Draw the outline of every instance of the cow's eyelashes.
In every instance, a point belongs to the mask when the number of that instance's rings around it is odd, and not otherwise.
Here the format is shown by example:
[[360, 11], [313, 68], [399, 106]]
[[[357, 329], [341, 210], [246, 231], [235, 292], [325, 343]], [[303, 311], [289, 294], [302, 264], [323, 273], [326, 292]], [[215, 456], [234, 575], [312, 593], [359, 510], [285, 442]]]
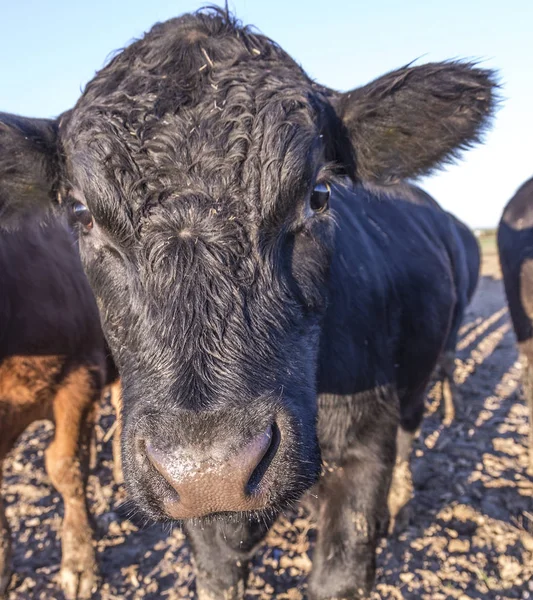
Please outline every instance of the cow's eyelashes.
[[319, 183], [315, 185], [315, 186], [311, 194], [310, 199], [310, 208], [316, 213], [321, 213], [327, 210], [329, 206], [329, 202], [331, 193], [331, 189], [328, 183]]
[[78, 224], [86, 231], [90, 231], [93, 227], [94, 223], [92, 215], [89, 209], [81, 202], [74, 199], [70, 205], [70, 210], [71, 216], [73, 221]]

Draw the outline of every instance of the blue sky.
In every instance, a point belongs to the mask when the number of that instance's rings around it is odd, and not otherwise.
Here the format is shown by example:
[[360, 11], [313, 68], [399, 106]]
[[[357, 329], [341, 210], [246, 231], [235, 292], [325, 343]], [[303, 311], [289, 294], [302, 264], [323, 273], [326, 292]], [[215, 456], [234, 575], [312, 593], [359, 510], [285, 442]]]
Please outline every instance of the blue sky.
[[[331, 87], [344, 90], [364, 84], [383, 73], [419, 58], [419, 62], [460, 57], [481, 59], [484, 65], [499, 69], [503, 86], [504, 102], [485, 144], [466, 154], [463, 162], [420, 182], [440, 203], [473, 227], [491, 227], [497, 224], [503, 207], [519, 185], [533, 175], [533, 3], [529, 0], [406, 0], [402, 2], [390, 0], [330, 0], [326, 2], [285, 0], [231, 0], [230, 6], [242, 21], [253, 24], [284, 47], [314, 78]], [[54, 116], [73, 105], [84, 85], [105, 62], [110, 54], [147, 30], [153, 23], [200, 7], [204, 3], [188, 0], [93, 0], [87, 3], [68, 0], [19, 0], [3, 4], [0, 31], [0, 110], [35, 116]]]

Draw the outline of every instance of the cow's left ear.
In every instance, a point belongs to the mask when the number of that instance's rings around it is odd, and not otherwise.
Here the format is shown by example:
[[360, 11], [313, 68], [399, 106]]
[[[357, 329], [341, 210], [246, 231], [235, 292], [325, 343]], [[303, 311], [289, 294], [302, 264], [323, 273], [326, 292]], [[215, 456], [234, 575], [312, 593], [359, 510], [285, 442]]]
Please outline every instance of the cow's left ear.
[[0, 112], [0, 227], [11, 225], [26, 214], [37, 209], [48, 209], [55, 201], [59, 169], [57, 145], [57, 120], [27, 118]]
[[496, 91], [498, 87], [495, 71], [479, 68], [469, 62], [449, 61], [399, 69], [381, 77], [365, 86], [346, 93], [335, 93], [331, 99], [335, 110], [349, 136], [354, 152], [358, 176], [363, 180], [386, 182], [419, 177], [458, 157], [459, 153], [480, 140], [492, 117], [497, 103]]

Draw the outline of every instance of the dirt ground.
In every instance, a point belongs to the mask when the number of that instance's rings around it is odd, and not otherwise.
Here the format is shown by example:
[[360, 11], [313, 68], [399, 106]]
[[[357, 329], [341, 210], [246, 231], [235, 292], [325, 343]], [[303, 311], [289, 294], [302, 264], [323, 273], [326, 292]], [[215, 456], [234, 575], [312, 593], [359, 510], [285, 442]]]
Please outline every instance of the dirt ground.
[[[484, 244], [483, 276], [474, 300], [466, 316], [458, 351], [456, 378], [462, 393], [465, 415], [449, 427], [442, 427], [438, 407], [440, 396], [438, 385], [428, 392], [428, 413], [412, 456], [416, 491], [409, 528], [399, 537], [383, 541], [379, 549], [377, 585], [372, 599], [436, 600], [481, 598], [490, 600], [533, 599], [533, 480], [526, 475], [527, 411], [520, 394], [519, 378], [521, 372], [503, 292], [494, 244]], [[141, 598], [145, 600], [195, 598], [195, 586], [188, 548], [180, 531], [156, 526], [140, 529], [119, 517], [118, 508], [125, 495], [111, 481], [111, 441], [103, 441], [114, 420], [110, 407], [105, 405], [98, 426], [99, 462], [89, 481], [90, 506], [96, 523], [102, 586], [93, 598], [104, 600]], [[27, 431], [6, 464], [3, 491], [14, 538], [14, 575], [8, 600], [64, 598], [55, 583], [60, 565], [60, 541], [58, 536], [63, 508], [60, 500], [44, 471], [43, 452], [51, 436], [51, 426], [41, 422]], [[247, 600], [274, 598], [296, 600], [306, 598], [306, 576], [310, 569], [315, 530], [302, 512], [281, 518], [254, 560]]]

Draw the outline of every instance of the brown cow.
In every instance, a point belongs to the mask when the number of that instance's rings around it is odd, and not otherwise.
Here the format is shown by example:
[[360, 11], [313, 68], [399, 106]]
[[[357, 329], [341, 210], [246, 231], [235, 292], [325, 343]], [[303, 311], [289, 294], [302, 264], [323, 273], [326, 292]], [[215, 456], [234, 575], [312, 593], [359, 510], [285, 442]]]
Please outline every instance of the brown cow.
[[[29, 220], [16, 231], [2, 231], [0, 238], [0, 475], [2, 461], [22, 432], [35, 420], [50, 419], [55, 423], [55, 436], [45, 455], [46, 468], [52, 482], [64, 499], [64, 517], [61, 535], [62, 549], [61, 584], [68, 598], [88, 598], [96, 579], [96, 565], [85, 495], [89, 443], [95, 410], [105, 385], [114, 383], [115, 397], [118, 389], [117, 374], [112, 365], [102, 333], [96, 303], [81, 266], [74, 239], [63, 222], [50, 222], [43, 226], [38, 224], [40, 216]], [[3, 509], [0, 501], [0, 596], [6, 591], [10, 578], [10, 531]]]

